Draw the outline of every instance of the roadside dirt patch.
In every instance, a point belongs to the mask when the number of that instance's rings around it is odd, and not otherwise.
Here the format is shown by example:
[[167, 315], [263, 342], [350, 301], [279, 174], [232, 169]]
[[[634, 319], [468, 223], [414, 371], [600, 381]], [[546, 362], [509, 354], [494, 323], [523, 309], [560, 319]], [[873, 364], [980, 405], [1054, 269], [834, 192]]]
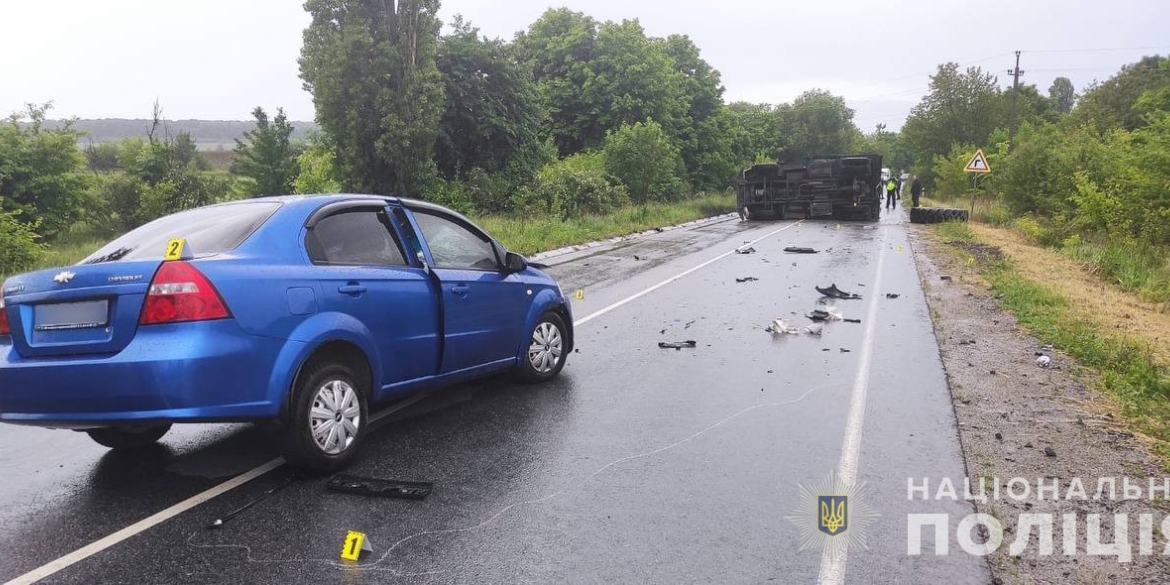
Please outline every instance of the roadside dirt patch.
[[1143, 301], [1104, 282], [1092, 273], [1088, 267], [1058, 252], [1033, 245], [1021, 235], [1011, 230], [996, 228], [972, 222], [969, 226], [981, 240], [995, 242], [1005, 255], [1013, 260], [1016, 271], [1035, 282], [1053, 284], [1070, 300], [1070, 307], [1079, 314], [1107, 328], [1145, 343], [1149, 351], [1160, 364], [1170, 365], [1170, 315], [1163, 311], [1160, 305]]
[[[1165, 500], [1149, 501], [1149, 478], [1164, 478], [1161, 460], [1122, 426], [1111, 401], [1093, 390], [1094, 377], [1058, 349], [1045, 351], [1053, 359], [1050, 368], [1039, 367], [1035, 361], [1042, 344], [1022, 331], [1012, 315], [1000, 310], [989, 288], [973, 267], [957, 261], [927, 226], [908, 226], [907, 230], [931, 312], [956, 413], [968, 477], [976, 487], [981, 478], [999, 483], [1000, 499], [974, 503], [978, 511], [1000, 519], [1005, 529], [1003, 544], [988, 558], [994, 577], [1002, 583], [1170, 583], [1170, 559], [1160, 555], [1167, 539], [1157, 528], [1170, 509]], [[1092, 556], [1086, 553], [1087, 516], [1101, 514], [1101, 543], [1113, 542], [1113, 514], [1129, 514], [1128, 536], [1134, 560], [1122, 564], [1115, 555]], [[1019, 556], [1009, 555], [1009, 546], [1015, 541], [1021, 513], [1052, 514], [1054, 554], [1041, 556], [1037, 529], [1031, 529], [1027, 546]], [[1056, 480], [1060, 497], [1040, 499], [1034, 493], [1018, 501], [1007, 496], [1009, 482], [1018, 476], [1034, 488], [1042, 481], [1048, 487]], [[1062, 555], [1062, 514], [1077, 514], [1077, 553], [1073, 556]], [[1154, 555], [1139, 556], [1139, 514], [1154, 515]], [[1023, 245], [995, 236], [987, 239], [1003, 244], [1002, 252], [1016, 259], [1017, 266], [1028, 263]], [[1100, 478], [1116, 478], [1117, 499], [1093, 499]], [[1123, 477], [1142, 485], [1141, 500], [1122, 500]], [[1040, 282], [1076, 277], [1020, 267], [1024, 274]], [[1065, 499], [1075, 477], [1080, 479], [1088, 498]], [[976, 250], [964, 245], [973, 254], [995, 255], [1001, 248], [982, 245]], [[1052, 269], [1059, 259], [1045, 259], [1042, 264]]]
[[1002, 249], [997, 246], [989, 245], [977, 242], [969, 242], [955, 241], [946, 243], [957, 246], [966, 250], [981, 262], [989, 260], [999, 260], [1005, 257]]

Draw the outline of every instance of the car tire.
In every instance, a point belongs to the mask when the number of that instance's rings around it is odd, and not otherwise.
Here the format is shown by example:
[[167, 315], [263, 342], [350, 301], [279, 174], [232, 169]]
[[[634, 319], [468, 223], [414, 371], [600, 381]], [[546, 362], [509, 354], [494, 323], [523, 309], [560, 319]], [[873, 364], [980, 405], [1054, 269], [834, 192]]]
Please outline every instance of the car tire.
[[359, 378], [348, 364], [336, 362], [321, 362], [309, 366], [298, 378], [289, 409], [289, 416], [283, 431], [283, 449], [285, 460], [294, 467], [313, 473], [330, 473], [347, 467], [354, 459], [369, 426], [368, 407], [368, 390], [359, 383]]
[[540, 317], [527, 338], [524, 353], [516, 370], [516, 375], [522, 382], [533, 383], [548, 381], [556, 377], [564, 367], [567, 357], [568, 339], [567, 328], [562, 318], [552, 311], [545, 313]]
[[168, 432], [172, 425], [168, 423], [167, 424], [145, 427], [113, 427], [93, 429], [86, 431], [90, 438], [99, 444], [114, 450], [127, 450], [140, 449], [152, 445]]

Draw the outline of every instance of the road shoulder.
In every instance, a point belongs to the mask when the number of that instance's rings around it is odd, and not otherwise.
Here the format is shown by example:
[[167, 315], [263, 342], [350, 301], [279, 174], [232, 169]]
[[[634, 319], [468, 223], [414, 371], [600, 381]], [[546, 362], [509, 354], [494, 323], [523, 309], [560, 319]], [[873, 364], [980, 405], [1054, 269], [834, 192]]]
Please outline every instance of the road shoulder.
[[[999, 519], [1005, 528], [1003, 544], [988, 557], [996, 583], [1042, 583], [1152, 582], [1165, 579], [1170, 566], [1162, 555], [1139, 556], [1138, 516], [1145, 513], [1154, 515], [1154, 551], [1160, 554], [1165, 538], [1156, 528], [1167, 513], [1166, 500], [1152, 502], [1147, 496], [1148, 478], [1165, 476], [1161, 462], [1146, 442], [1124, 429], [1111, 401], [1094, 391], [1094, 376], [1057, 350], [1044, 350], [1053, 360], [1050, 368], [1039, 367], [1036, 353], [1043, 345], [1024, 331], [1010, 313], [1000, 310], [992, 291], [973, 266], [961, 264], [924, 226], [911, 226], [908, 232], [940, 347], [956, 417], [968, 478], [976, 487], [983, 478], [991, 491], [993, 481], [999, 485], [1000, 498], [974, 502], [978, 511]], [[1086, 555], [1086, 518], [1093, 513], [1102, 515], [1101, 543], [1113, 543], [1113, 514], [1128, 514], [1131, 523], [1127, 535], [1133, 550], [1133, 561], [1122, 564], [1116, 555]], [[1017, 556], [1009, 554], [1022, 514], [1053, 514], [1055, 554], [1041, 555], [1037, 529], [1024, 536], [1027, 547]], [[1007, 496], [1009, 482], [1018, 476], [1031, 486], [1059, 484], [1058, 498], [1037, 498], [1035, 493], [1019, 500]], [[1062, 514], [1076, 514], [1079, 530], [1076, 556], [1062, 555]], [[1116, 478], [1117, 499], [1094, 499], [1100, 478]], [[1122, 480], [1127, 477], [1142, 485], [1142, 500], [1121, 500]], [[1075, 477], [1080, 479], [1089, 497], [1065, 499]]]

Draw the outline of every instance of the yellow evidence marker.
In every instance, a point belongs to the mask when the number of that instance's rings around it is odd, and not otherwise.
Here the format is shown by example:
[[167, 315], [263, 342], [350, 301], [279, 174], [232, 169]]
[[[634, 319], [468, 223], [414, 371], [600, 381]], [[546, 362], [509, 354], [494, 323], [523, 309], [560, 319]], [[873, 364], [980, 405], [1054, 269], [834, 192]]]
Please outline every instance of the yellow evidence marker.
[[171, 238], [167, 243], [164, 255], [164, 261], [175, 261], [190, 257], [190, 255], [186, 254], [187, 250], [186, 240], [183, 238]]
[[574, 295], [576, 300], [582, 300], [584, 297], [584, 293], [583, 289], [580, 289], [576, 290], [575, 295]]
[[357, 531], [351, 530], [347, 532], [340, 556], [344, 560], [357, 561], [363, 551], [373, 553], [372, 545], [365, 533]]

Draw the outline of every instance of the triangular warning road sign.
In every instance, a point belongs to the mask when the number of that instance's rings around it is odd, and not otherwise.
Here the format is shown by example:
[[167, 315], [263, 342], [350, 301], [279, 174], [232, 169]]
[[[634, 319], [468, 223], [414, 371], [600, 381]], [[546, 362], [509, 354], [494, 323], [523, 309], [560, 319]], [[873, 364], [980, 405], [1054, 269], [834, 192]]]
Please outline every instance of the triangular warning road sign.
[[986, 158], [981, 149], [977, 149], [977, 151], [966, 166], [964, 171], [976, 173], [989, 173], [991, 170]]

